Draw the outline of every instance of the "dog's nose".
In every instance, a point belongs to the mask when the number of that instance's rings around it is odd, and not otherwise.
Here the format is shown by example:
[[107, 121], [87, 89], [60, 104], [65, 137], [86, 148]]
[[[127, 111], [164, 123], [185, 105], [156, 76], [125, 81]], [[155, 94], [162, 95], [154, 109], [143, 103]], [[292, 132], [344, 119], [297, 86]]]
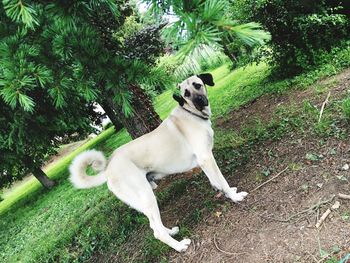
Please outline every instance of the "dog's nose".
[[203, 106], [208, 106], [208, 100], [206, 96], [200, 95], [198, 99], [202, 107]]
[[193, 102], [195, 106], [198, 110], [202, 111], [204, 107], [208, 106], [208, 98], [207, 100], [206, 96], [202, 95], [197, 95], [199, 96], [196, 96], [194, 100], [193, 101]]

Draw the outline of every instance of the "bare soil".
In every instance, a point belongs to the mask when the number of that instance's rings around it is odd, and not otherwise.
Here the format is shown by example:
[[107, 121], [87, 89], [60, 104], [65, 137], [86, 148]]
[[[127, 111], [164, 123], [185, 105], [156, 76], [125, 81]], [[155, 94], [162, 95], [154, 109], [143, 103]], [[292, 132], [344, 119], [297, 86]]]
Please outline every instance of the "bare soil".
[[[344, 140], [332, 137], [321, 139], [307, 133], [292, 133], [277, 141], [266, 141], [253, 146], [252, 153], [247, 160], [233, 170], [226, 167], [229, 161], [218, 160], [219, 165], [231, 186], [237, 186], [239, 191], [243, 190], [249, 192], [287, 167], [287, 169], [274, 180], [253, 192], [240, 204], [234, 204], [210, 189], [209, 182], [205, 188], [198, 186], [197, 181], [206, 180], [203, 174], [198, 174], [191, 178], [187, 178], [188, 183], [182, 195], [162, 204], [160, 208], [164, 223], [169, 227], [180, 224], [190, 226], [190, 235], [192, 242], [189, 249], [183, 255], [170, 250], [165, 259], [170, 262], [233, 262], [237, 263], [286, 262], [326, 262], [331, 258], [339, 260], [350, 252], [350, 201], [337, 198], [338, 193], [350, 194], [350, 170], [342, 170], [343, 165], [350, 164], [350, 137]], [[331, 99], [343, 97], [350, 88], [350, 69], [334, 77], [323, 80], [305, 90], [295, 90], [283, 95], [268, 94], [233, 112], [228, 117], [217, 120], [216, 128], [239, 130], [256, 117], [267, 123], [275, 116], [275, 110], [281, 105], [299, 107], [305, 98], [311, 101], [319, 109], [328, 92], [319, 92], [324, 87], [331, 90]], [[152, 234], [149, 228], [144, 225], [118, 252], [107, 255], [95, 255], [92, 262], [143, 262], [142, 242], [140, 242], [140, 236]], [[314, 225], [325, 211], [333, 205], [336, 201], [340, 201], [340, 208], [333, 211], [318, 230]], [[262, 179], [260, 172], [265, 169], [271, 171], [270, 175]], [[306, 156], [312, 153], [320, 157], [316, 160], [310, 160]], [[165, 181], [159, 186], [162, 190], [169, 182]], [[194, 217], [194, 211], [200, 211], [199, 218]], [[151, 262], [161, 262], [160, 258], [154, 258]], [[215, 205], [208, 208], [208, 200]]]
[[[238, 185], [239, 190], [250, 191], [260, 184], [256, 180], [257, 172], [266, 167], [274, 171], [269, 178], [288, 167], [279, 177], [249, 195], [246, 200], [240, 204], [232, 204], [231, 208], [226, 211], [218, 211], [211, 214], [193, 230], [193, 244], [185, 254], [181, 255], [171, 252], [169, 256], [169, 262], [309, 262], [325, 262], [330, 256], [322, 256], [328, 253], [339, 259], [350, 251], [350, 220], [347, 216], [350, 212], [350, 200], [341, 200], [334, 196], [340, 193], [350, 194], [350, 170], [346, 171], [341, 170], [343, 165], [350, 162], [350, 140], [339, 140], [332, 138], [322, 141], [307, 134], [300, 135], [293, 134], [281, 140], [272, 143], [266, 142], [256, 148], [248, 163], [238, 168], [234, 176], [230, 181], [232, 185]], [[259, 118], [265, 122], [271, 120], [278, 105], [299, 105], [305, 98], [313, 101], [316, 106], [321, 105], [325, 99], [326, 93], [319, 94], [312, 88], [303, 91], [297, 90], [293, 91], [287, 95], [265, 95], [237, 111], [231, 113], [230, 117], [217, 122], [218, 127], [229, 129], [239, 129], [253, 118]], [[337, 76], [320, 81], [316, 85], [332, 85], [331, 92], [333, 98], [341, 98], [350, 88], [350, 69]], [[340, 201], [341, 205], [339, 209], [332, 212], [318, 230], [315, 225], [324, 212], [333, 205], [336, 200]], [[323, 157], [319, 160], [311, 161], [306, 158], [307, 153], [314, 153]], [[314, 205], [331, 200], [317, 208], [311, 209]]]

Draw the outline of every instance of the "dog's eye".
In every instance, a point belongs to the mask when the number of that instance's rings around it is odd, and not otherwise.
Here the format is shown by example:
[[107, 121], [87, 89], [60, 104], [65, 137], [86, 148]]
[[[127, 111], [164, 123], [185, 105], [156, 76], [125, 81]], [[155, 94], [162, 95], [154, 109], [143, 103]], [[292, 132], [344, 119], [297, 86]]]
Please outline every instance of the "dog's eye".
[[186, 97], [190, 97], [191, 94], [190, 93], [186, 88], [184, 95]]
[[199, 90], [200, 89], [202, 85], [198, 83], [193, 82], [192, 84], [195, 88], [195, 89]]

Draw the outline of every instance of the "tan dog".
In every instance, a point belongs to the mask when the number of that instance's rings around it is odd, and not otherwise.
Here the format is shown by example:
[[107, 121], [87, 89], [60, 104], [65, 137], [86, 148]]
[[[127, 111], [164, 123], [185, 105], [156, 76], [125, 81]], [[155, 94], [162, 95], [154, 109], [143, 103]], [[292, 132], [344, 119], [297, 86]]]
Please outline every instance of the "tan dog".
[[[214, 83], [211, 74], [202, 74], [197, 76], [192, 76], [179, 84], [180, 95], [173, 97], [179, 102], [179, 106], [174, 109], [168, 118], [164, 120], [158, 128], [153, 131], [126, 144], [115, 150], [106, 168], [106, 159], [101, 152], [93, 150], [87, 151], [76, 157], [70, 168], [71, 175], [70, 179], [76, 188], [88, 188], [100, 185], [107, 182], [108, 188], [121, 200], [130, 206], [146, 215], [154, 232], [154, 236], [179, 252], [185, 251], [191, 242], [188, 238], [178, 241], [171, 237], [180, 231], [178, 227], [168, 228], [163, 225], [156, 199], [152, 189], [156, 187], [154, 180], [160, 179], [166, 175], [185, 172], [199, 165], [205, 173], [213, 187], [222, 192], [234, 202], [242, 201], [247, 194], [246, 192], [237, 192], [236, 187], [230, 187], [220, 171], [212, 154], [213, 142], [213, 132], [209, 118], [211, 113], [207, 97], [207, 90], [205, 84], [213, 87]], [[91, 164], [97, 170], [102, 172], [95, 176], [86, 176], [86, 167]]]

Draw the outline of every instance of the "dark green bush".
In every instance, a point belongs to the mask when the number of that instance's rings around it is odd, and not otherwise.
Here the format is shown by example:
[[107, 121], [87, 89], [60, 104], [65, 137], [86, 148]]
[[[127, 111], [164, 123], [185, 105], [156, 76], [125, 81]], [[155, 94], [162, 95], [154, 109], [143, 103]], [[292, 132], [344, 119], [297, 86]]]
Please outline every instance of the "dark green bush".
[[336, 0], [332, 1], [326, 0], [316, 1], [306, 0], [238, 0], [233, 2], [233, 15], [238, 19], [245, 22], [254, 21], [261, 23], [271, 34], [272, 38], [265, 49], [261, 50], [258, 60], [269, 58], [269, 62], [275, 67], [275, 70], [280, 76], [293, 75], [312, 68], [320, 63], [323, 63], [323, 57], [335, 46], [340, 44], [341, 40], [349, 39], [350, 27], [349, 16], [345, 15], [348, 8], [346, 3]]
[[126, 39], [124, 44], [126, 51], [126, 56], [132, 59], [137, 59], [141, 60], [150, 65], [154, 64], [157, 58], [164, 53], [165, 44], [160, 35], [160, 31], [164, 25], [151, 25], [145, 27], [139, 31], [136, 32]]

